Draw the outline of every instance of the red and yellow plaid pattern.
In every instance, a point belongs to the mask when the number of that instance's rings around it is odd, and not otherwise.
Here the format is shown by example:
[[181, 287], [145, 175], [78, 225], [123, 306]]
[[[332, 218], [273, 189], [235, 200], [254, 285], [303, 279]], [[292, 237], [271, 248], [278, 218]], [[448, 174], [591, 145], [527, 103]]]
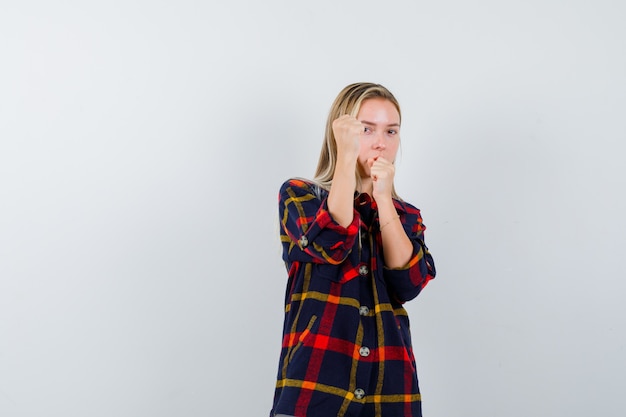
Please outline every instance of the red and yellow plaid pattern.
[[327, 208], [326, 191], [304, 180], [291, 179], [282, 185], [279, 196], [279, 211], [284, 260], [288, 271], [283, 339], [272, 414], [284, 414], [298, 416], [359, 416], [396, 417], [421, 416], [421, 399], [411, 341], [408, 316], [401, 304], [414, 298], [435, 275], [434, 262], [424, 242], [424, 227], [419, 210], [406, 202], [393, 201], [401, 221], [414, 246], [412, 258], [404, 268], [390, 270], [384, 266], [376, 204], [367, 194], [355, 196], [354, 221], [346, 228], [334, 222]]

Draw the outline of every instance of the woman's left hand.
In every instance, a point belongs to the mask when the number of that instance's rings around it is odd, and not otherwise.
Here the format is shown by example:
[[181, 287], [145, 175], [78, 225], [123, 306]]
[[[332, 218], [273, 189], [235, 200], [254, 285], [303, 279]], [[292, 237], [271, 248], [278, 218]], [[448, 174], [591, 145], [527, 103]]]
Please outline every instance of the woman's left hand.
[[367, 163], [368, 163], [373, 184], [372, 193], [373, 198], [377, 201], [382, 198], [383, 199], [387, 198], [391, 199], [392, 195], [393, 181], [395, 173], [395, 168], [394, 164], [382, 157], [368, 159]]

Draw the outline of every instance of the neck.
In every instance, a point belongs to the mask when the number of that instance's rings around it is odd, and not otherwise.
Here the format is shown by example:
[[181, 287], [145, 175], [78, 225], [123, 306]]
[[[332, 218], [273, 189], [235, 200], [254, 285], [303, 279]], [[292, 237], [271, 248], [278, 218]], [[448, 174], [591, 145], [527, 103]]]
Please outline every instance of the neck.
[[360, 189], [358, 191], [361, 193], [365, 193], [371, 196], [372, 195], [373, 187], [373, 183], [371, 177], [367, 176], [362, 176], [361, 179]]

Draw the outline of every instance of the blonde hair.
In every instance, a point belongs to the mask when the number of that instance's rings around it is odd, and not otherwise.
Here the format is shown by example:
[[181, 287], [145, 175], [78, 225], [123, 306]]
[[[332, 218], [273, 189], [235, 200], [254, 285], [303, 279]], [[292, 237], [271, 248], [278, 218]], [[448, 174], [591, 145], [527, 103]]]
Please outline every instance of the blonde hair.
[[[376, 98], [381, 98], [387, 100], [392, 103], [397, 110], [401, 120], [400, 105], [395, 97], [388, 89], [381, 85], [372, 83], [361, 82], [351, 84], [345, 87], [337, 96], [332, 105], [327, 119], [324, 138], [317, 167], [314, 178], [315, 182], [324, 189], [329, 190], [332, 183], [337, 160], [337, 148], [332, 126], [333, 121], [343, 115], [348, 114], [356, 118], [362, 104], [366, 100]], [[357, 188], [359, 191], [361, 183], [361, 178], [355, 165], [355, 173]], [[394, 187], [392, 190], [392, 196], [399, 199]]]

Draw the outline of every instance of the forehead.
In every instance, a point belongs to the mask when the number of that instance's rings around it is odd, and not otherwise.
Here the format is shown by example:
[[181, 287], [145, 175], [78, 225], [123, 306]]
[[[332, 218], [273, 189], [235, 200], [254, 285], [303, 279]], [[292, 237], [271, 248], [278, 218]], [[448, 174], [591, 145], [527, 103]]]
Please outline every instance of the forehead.
[[373, 98], [362, 101], [357, 117], [373, 123], [378, 123], [399, 124], [399, 119], [400, 119], [398, 111], [394, 104], [389, 100], [382, 98]]

